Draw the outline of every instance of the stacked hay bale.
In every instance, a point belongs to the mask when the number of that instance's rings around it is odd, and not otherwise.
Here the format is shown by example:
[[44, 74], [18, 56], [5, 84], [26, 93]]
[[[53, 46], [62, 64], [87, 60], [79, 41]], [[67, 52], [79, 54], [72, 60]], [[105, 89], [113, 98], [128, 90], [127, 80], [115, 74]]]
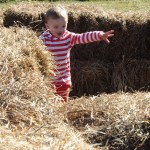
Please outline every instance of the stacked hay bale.
[[[71, 52], [73, 90], [71, 95], [75, 95], [80, 96], [84, 94], [95, 94], [98, 92], [114, 92], [120, 90], [130, 90], [130, 91], [142, 89], [147, 90], [150, 84], [148, 77], [150, 70], [150, 66], [149, 62], [150, 58], [150, 49], [149, 51], [150, 43], [150, 20], [149, 16], [150, 12], [142, 13], [127, 13], [105, 12], [104, 10], [92, 8], [94, 12], [89, 12], [89, 7], [81, 5], [75, 4], [69, 4], [65, 6], [69, 13], [69, 17], [68, 30], [78, 33], [81, 33], [89, 31], [100, 30], [107, 31], [111, 29], [115, 29], [115, 36], [111, 38], [111, 43], [112, 44], [108, 45], [104, 42], [97, 42], [84, 45], [78, 45], [74, 46]], [[17, 11], [15, 10], [16, 6], [13, 7], [9, 10], [4, 13], [4, 26], [8, 27], [16, 24], [23, 25], [30, 27], [36, 31], [41, 31], [44, 26], [43, 20], [42, 20], [44, 12], [54, 4], [46, 5], [44, 3], [31, 6], [27, 8], [30, 5], [24, 5], [20, 7]], [[92, 79], [96, 77], [97, 82], [92, 91], [89, 85], [94, 84], [94, 82], [88, 78], [89, 74], [85, 75], [83, 68], [85, 68], [94, 72], [90, 77]], [[107, 77], [107, 81], [104, 77], [104, 80], [99, 82], [101, 80], [101, 76], [106, 76], [105, 70], [101, 72], [103, 73], [99, 76], [96, 75], [95, 70], [102, 70], [102, 66], [108, 66], [107, 70], [108, 72]], [[35, 12], [31, 11], [32, 7], [40, 7]], [[76, 76], [82, 76], [82, 71], [84, 78], [82, 81]], [[80, 72], [76, 71], [79, 66], [83, 66]], [[139, 74], [138, 70], [146, 70]], [[133, 80], [133, 74], [137, 77]], [[95, 63], [99, 63], [98, 64], [95, 69]], [[137, 63], [140, 61], [141, 65]], [[130, 70], [132, 70], [132, 76], [130, 71]], [[143, 75], [144, 72], [147, 75]], [[90, 83], [88, 84], [82, 84], [84, 83]]]
[[75, 60], [72, 63], [72, 70], [71, 70], [73, 85], [73, 89], [71, 94], [74, 95], [73, 93], [76, 93], [76, 96], [80, 96], [84, 94], [85, 93], [91, 94], [93, 95], [107, 91], [109, 91], [111, 88], [111, 80], [112, 68], [113, 68], [112, 64], [107, 64], [98, 60], [85, 61]]
[[55, 98], [54, 91], [51, 86], [51, 80], [49, 76], [53, 73], [52, 71], [54, 68], [50, 55], [44, 49], [45, 47], [40, 44], [41, 42], [36, 36], [36, 35], [33, 31], [25, 29], [14, 28], [8, 29], [2, 27], [0, 34], [0, 58], [1, 56], [0, 63], [0, 103], [1, 109], [0, 107], [2, 113], [0, 118], [4, 118], [0, 122], [5, 124], [16, 125], [21, 128], [26, 125], [29, 126], [33, 124], [37, 124], [42, 121], [42, 117], [45, 117], [41, 113], [39, 105], [44, 105], [45, 102], [47, 102], [44, 107], [49, 107], [50, 100]]

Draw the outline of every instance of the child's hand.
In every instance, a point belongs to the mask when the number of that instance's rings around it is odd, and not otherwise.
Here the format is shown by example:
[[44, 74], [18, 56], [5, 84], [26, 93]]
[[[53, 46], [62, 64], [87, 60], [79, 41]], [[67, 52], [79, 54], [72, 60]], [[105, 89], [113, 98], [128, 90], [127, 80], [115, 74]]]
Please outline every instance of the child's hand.
[[109, 44], [111, 42], [107, 39], [110, 37], [114, 36], [113, 32], [115, 31], [113, 30], [109, 30], [111, 31], [106, 32], [105, 31], [103, 35], [101, 35], [101, 39], [105, 41]]

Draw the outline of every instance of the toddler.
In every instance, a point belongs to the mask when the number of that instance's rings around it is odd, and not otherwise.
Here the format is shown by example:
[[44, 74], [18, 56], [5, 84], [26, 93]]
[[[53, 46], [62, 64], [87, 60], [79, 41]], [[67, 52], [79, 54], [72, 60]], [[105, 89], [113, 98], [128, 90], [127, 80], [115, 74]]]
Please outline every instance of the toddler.
[[77, 33], [70, 32], [67, 30], [68, 18], [67, 12], [65, 8], [61, 7], [54, 7], [49, 9], [46, 13], [45, 17], [45, 21], [46, 31], [42, 33], [40, 37], [43, 41], [43, 43], [47, 48], [47, 49], [51, 54], [53, 56], [56, 67], [54, 79], [53, 84], [55, 85], [56, 89], [56, 94], [60, 96], [61, 97], [63, 102], [67, 102], [68, 100], [71, 84], [70, 63], [70, 52], [72, 47], [77, 44], [83, 44], [97, 41], [101, 41], [103, 40], [107, 42], [107, 44], [111, 42], [107, 39], [115, 34], [112, 33], [115, 31], [111, 30], [107, 32], [99, 31], [88, 32], [80, 34], [75, 34]]

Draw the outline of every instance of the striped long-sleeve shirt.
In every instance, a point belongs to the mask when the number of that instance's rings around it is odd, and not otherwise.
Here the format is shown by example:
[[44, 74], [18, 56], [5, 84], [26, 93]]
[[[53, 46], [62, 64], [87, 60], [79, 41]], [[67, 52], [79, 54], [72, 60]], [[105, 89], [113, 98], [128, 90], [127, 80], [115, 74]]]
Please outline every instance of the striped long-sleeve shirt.
[[48, 51], [51, 52], [52, 57], [53, 56], [56, 67], [55, 73], [56, 75], [54, 78], [54, 83], [57, 84], [65, 84], [63, 83], [70, 84], [71, 86], [71, 82], [70, 65], [70, 51], [73, 46], [77, 44], [83, 44], [98, 41], [100, 41], [102, 36], [105, 33], [102, 31], [98, 31], [88, 32], [80, 34], [76, 34], [72, 32], [66, 31], [61, 38], [58, 38], [54, 37], [48, 30], [41, 34], [40, 38], [43, 40], [43, 44], [46, 46]]

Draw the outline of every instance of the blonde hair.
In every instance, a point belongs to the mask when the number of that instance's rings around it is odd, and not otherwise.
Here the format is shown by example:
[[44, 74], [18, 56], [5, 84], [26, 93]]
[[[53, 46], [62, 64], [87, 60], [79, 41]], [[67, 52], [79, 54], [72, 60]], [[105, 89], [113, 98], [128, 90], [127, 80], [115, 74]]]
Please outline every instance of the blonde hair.
[[68, 22], [68, 16], [67, 11], [64, 7], [56, 6], [57, 7], [53, 7], [49, 9], [48, 9], [45, 15], [45, 21], [47, 24], [47, 20], [50, 18], [55, 19], [63, 18], [67, 21], [65, 22]]

